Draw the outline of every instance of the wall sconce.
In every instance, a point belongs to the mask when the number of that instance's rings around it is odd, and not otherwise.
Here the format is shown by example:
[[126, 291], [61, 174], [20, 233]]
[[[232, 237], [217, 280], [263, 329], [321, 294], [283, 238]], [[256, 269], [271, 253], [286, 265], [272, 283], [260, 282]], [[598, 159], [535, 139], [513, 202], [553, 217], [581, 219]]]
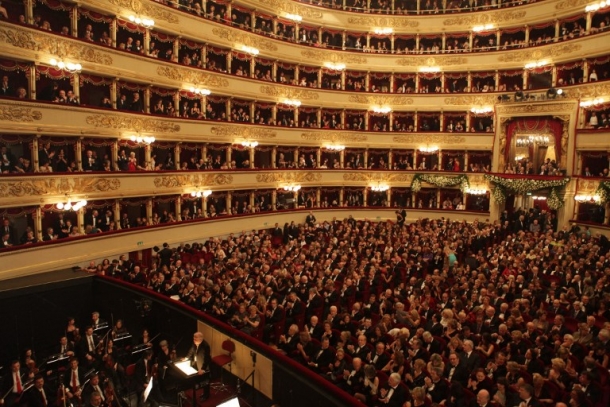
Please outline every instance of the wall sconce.
[[532, 196], [530, 197], [534, 200], [544, 201], [547, 200], [547, 197], [543, 196]]
[[370, 110], [375, 113], [382, 114], [387, 114], [391, 112], [392, 110], [393, 109], [389, 106], [372, 106]]
[[154, 20], [147, 18], [140, 17], [131, 15], [133, 16], [129, 16], [129, 20], [132, 22], [145, 28], [150, 28], [154, 26]]
[[419, 150], [420, 152], [427, 153], [433, 153], [438, 151], [440, 147], [436, 146], [427, 146], [425, 147], [420, 147]]
[[253, 56], [255, 56], [259, 54], [259, 50], [256, 48], [250, 46], [244, 45], [243, 45], [239, 48], [243, 51]]
[[60, 210], [64, 210], [68, 211], [70, 210], [77, 211], [87, 205], [87, 201], [85, 200], [81, 200], [73, 204], [70, 198], [66, 203], [60, 202], [56, 204], [56, 208]]
[[325, 62], [323, 66], [327, 68], [333, 70], [341, 71], [346, 69], [346, 65], [343, 63]]
[[283, 187], [284, 192], [285, 191], [292, 192], [296, 192], [300, 190], [301, 189], [301, 185], [295, 184], [290, 184], [292, 185], [287, 185]]
[[193, 197], [202, 198], [200, 197], [206, 198], [212, 194], [212, 191], [210, 190], [197, 190], [199, 191], [194, 191], [189, 194]]
[[281, 101], [281, 103], [282, 103], [289, 106], [298, 107], [301, 105], [301, 101], [296, 99], [290, 99], [286, 98]]
[[591, 4], [586, 6], [585, 8], [585, 12], [589, 13], [590, 12], [594, 12], [599, 10], [600, 9], [610, 6], [610, 2], [606, 1], [602, 1], [600, 2]]
[[437, 66], [421, 66], [423, 67], [419, 67], [419, 72], [426, 73], [436, 73], [441, 71], [441, 68]]
[[345, 150], [345, 146], [343, 145], [326, 145], [325, 148], [330, 151], [335, 151], [340, 152], [338, 151], [343, 151]]
[[486, 25], [482, 25], [474, 26], [472, 29], [473, 32], [478, 32], [491, 30], [495, 28], [494, 24], [484, 24]]
[[372, 191], [377, 192], [385, 192], [389, 190], [390, 188], [388, 185], [379, 183], [376, 185], [371, 185], [370, 188]]
[[528, 146], [533, 144], [544, 145], [548, 145], [550, 141], [550, 140], [548, 136], [525, 136], [523, 137], [517, 137], [516, 141], [516, 145], [517, 147], [521, 147]]
[[155, 141], [155, 137], [153, 136], [147, 136], [143, 137], [141, 136], [131, 135], [130, 138], [130, 140], [139, 144], [147, 144], [147, 145], [151, 144]]
[[473, 113], [476, 114], [485, 114], [493, 112], [493, 107], [491, 106], [482, 106], [480, 107], [473, 107], [469, 110]]
[[487, 194], [487, 190], [485, 189], [476, 189], [468, 188], [466, 191], [467, 194], [472, 195], [485, 195]]
[[526, 69], [533, 69], [535, 68], [544, 66], [549, 64], [551, 62], [547, 60], [541, 60], [539, 61], [527, 63], [524, 67]]
[[285, 12], [284, 17], [293, 21], [300, 22], [303, 20], [302, 16], [296, 14], [286, 13]]
[[574, 197], [575, 201], [582, 203], [583, 202], [596, 203], [600, 203], [601, 199], [599, 195], [589, 195], [579, 194]]
[[203, 88], [194, 87], [190, 87], [189, 90], [189, 91], [198, 95], [207, 96], [211, 94], [211, 91], [207, 89]]
[[580, 107], [587, 108], [592, 106], [599, 105], [604, 103], [604, 99], [602, 98], [595, 98], [595, 99], [587, 101], [581, 101], [580, 103]]
[[250, 148], [254, 148], [258, 146], [260, 144], [256, 141], [242, 141], [241, 144], [243, 147]]
[[379, 35], [389, 35], [393, 33], [394, 32], [393, 28], [389, 27], [384, 27], [380, 28], [376, 28], [372, 31], [376, 34]]
[[68, 71], [72, 73], [76, 73], [81, 71], [83, 66], [79, 63], [66, 62], [64, 61], [53, 58], [49, 61], [51, 65], [58, 68], [59, 69]]

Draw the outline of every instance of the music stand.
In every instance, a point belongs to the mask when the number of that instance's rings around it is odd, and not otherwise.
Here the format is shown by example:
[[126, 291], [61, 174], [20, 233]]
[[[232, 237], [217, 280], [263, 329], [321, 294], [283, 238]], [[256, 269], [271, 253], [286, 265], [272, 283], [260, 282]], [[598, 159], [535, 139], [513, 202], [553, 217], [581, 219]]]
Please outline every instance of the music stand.
[[51, 370], [56, 369], [57, 379], [59, 381], [59, 368], [64, 362], [68, 361], [70, 357], [63, 353], [59, 353], [49, 356], [41, 365], [39, 370], [49, 370], [47, 369], [43, 369], [43, 366], [48, 366]]
[[185, 388], [192, 384], [192, 407], [197, 407], [196, 400], [196, 386], [199, 379], [198, 370], [192, 367], [190, 360], [187, 360], [179, 362], [173, 363], [168, 366], [172, 367], [175, 371], [179, 372], [178, 375], [184, 379], [185, 379], [184, 384]]
[[151, 378], [148, 383], [144, 391], [143, 396], [143, 403], [145, 403], [150, 395], [152, 390], [154, 380]]
[[114, 345], [118, 348], [125, 348], [130, 345], [129, 344], [128, 342], [123, 342], [125, 341], [132, 338], [132, 335], [129, 333], [125, 333], [121, 334], [117, 334], [115, 338], [113, 340]]

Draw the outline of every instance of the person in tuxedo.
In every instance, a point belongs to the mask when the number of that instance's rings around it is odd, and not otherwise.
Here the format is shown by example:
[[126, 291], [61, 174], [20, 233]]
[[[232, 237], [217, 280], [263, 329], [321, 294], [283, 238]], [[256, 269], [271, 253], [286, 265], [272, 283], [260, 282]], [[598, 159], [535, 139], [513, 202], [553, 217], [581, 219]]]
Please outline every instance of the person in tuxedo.
[[14, 166], [15, 160], [13, 156], [6, 146], [2, 146], [0, 149], [0, 159], [1, 157], [0, 166], [0, 172], [5, 173], [14, 172]]
[[520, 402], [519, 407], [540, 407], [540, 403], [534, 396], [534, 391], [532, 385], [524, 383], [520, 385], [518, 390], [519, 396], [522, 401]]
[[55, 240], [58, 238], [58, 235], [54, 234], [54, 230], [52, 227], [48, 227], [46, 232], [43, 236], [42, 240], [44, 241], [48, 241]]
[[459, 355], [455, 352], [451, 352], [448, 359], [448, 364], [446, 365], [444, 377], [451, 382], [455, 381], [460, 383], [463, 387], [467, 386], [469, 375], [466, 369], [463, 364], [460, 360]]
[[152, 377], [153, 361], [152, 362], [153, 353], [151, 349], [145, 351], [142, 357], [136, 362], [134, 375], [133, 380], [136, 391], [140, 398], [139, 405], [142, 405], [143, 401], [142, 399], [143, 393]]
[[92, 392], [89, 399], [85, 405], [85, 407], [102, 407], [104, 404], [102, 398], [102, 394], [98, 392]]
[[87, 150], [84, 158], [82, 162], [83, 171], [88, 172], [95, 171], [99, 170], [99, 168], [97, 160], [94, 156], [92, 150]]
[[394, 372], [389, 376], [387, 386], [380, 389], [380, 397], [378, 401], [378, 406], [399, 407], [403, 406], [406, 400], [406, 393], [404, 387], [400, 386], [401, 378], [400, 374]]
[[171, 258], [173, 254], [172, 250], [169, 247], [168, 243], [163, 243], [163, 248], [159, 251], [157, 255], [160, 260], [160, 267], [164, 266], [164, 265], [169, 267], [171, 262]]
[[120, 110], [129, 110], [130, 106], [130, 104], [127, 99], [127, 97], [125, 94], [121, 94], [118, 101], [117, 102], [117, 109]]
[[425, 378], [425, 382], [424, 386], [429, 397], [433, 403], [438, 404], [443, 404], [447, 398], [449, 394], [449, 386], [447, 381], [442, 378], [442, 371], [440, 367], [434, 367], [430, 369], [429, 374], [430, 376]]
[[272, 338], [274, 331], [275, 324], [283, 320], [284, 316], [284, 312], [283, 308], [278, 305], [278, 301], [276, 298], [272, 298], [269, 304], [269, 307], [266, 312], [265, 324], [264, 328], [263, 337], [265, 342], [269, 342]]
[[[83, 400], [90, 400], [93, 393], [96, 392], [100, 393], [102, 401], [102, 403], [106, 402], [105, 396], [100, 383], [100, 376], [96, 373], [91, 376], [89, 380], [83, 389], [83, 397], [82, 395]], [[137, 363], [136, 365], [136, 375], [137, 373]], [[137, 381], [137, 376], [136, 379]]]
[[4, 218], [3, 221], [2, 231], [2, 235], [8, 235], [8, 241], [11, 245], [15, 244], [16, 236], [16, 232], [14, 228], [10, 223], [9, 219]]
[[45, 383], [43, 375], [37, 375], [34, 379], [34, 385], [31, 389], [26, 392], [25, 397], [28, 407], [46, 407], [55, 403], [56, 392], [51, 390]]
[[386, 351], [386, 347], [384, 342], [378, 342], [375, 346], [375, 351], [368, 352], [367, 359], [367, 363], [373, 365], [377, 371], [381, 370], [389, 361], [389, 357]]
[[476, 398], [473, 399], [470, 404], [470, 407], [488, 407], [490, 404], [490, 394], [488, 390], [482, 389], [476, 394]]
[[2, 79], [2, 82], [0, 86], [0, 95], [7, 97], [11, 97], [14, 96], [14, 92], [12, 87], [10, 86], [9, 81], [9, 77], [5, 74]]
[[303, 303], [295, 291], [291, 291], [288, 296], [288, 300], [285, 307], [286, 311], [285, 310], [286, 318], [286, 325], [290, 325], [296, 321], [294, 320], [304, 312], [304, 308]]
[[82, 387], [85, 383], [85, 371], [79, 365], [79, 361], [76, 357], [70, 358], [70, 369], [65, 373], [64, 378], [64, 385], [66, 389], [66, 395], [68, 399], [72, 400], [77, 403], [82, 403]]
[[314, 226], [316, 222], [316, 218], [314, 215], [312, 211], [311, 210], [307, 216], [305, 221], [308, 226]]
[[57, 349], [57, 353], [64, 355], [70, 356], [70, 357], [74, 356], [74, 345], [70, 342], [68, 340], [66, 336], [64, 336], [60, 338], [59, 345]]
[[143, 106], [142, 101], [138, 92], [134, 92], [131, 104], [129, 110], [136, 112], [143, 112]]
[[310, 359], [307, 364], [309, 368], [313, 370], [317, 373], [323, 373], [327, 371], [329, 365], [333, 362], [334, 358], [334, 352], [330, 348], [330, 342], [328, 337], [324, 337], [326, 338], [322, 338], [320, 348], [315, 350], [312, 354]]
[[39, 150], [39, 161], [40, 165], [43, 165], [47, 163], [51, 163], [51, 161], [55, 155], [55, 152], [51, 150], [51, 144], [49, 143], [45, 143], [42, 148], [42, 149]]
[[[184, 360], [189, 360], [193, 368], [197, 369], [199, 375], [202, 376], [208, 372], [210, 360], [210, 346], [204, 339], [204, 335], [200, 332], [196, 332], [193, 336], [193, 343]], [[202, 399], [206, 401], [210, 394], [210, 390], [209, 379], [203, 387]]]
[[20, 361], [16, 360], [11, 363], [11, 370], [4, 375], [3, 377], [1, 389], [1, 396], [5, 397], [1, 402], [3, 402], [3, 406], [9, 407], [19, 405], [21, 404], [21, 397], [25, 388], [25, 382], [29, 379], [25, 369], [21, 369]]

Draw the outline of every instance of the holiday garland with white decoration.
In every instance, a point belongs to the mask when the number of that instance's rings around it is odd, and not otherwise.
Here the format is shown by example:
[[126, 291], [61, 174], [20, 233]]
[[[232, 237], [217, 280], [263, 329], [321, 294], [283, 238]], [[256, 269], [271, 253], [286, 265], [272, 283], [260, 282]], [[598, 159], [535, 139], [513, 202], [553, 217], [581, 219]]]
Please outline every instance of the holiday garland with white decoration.
[[415, 174], [411, 186], [411, 191], [415, 193], [421, 190], [421, 183], [424, 182], [443, 188], [446, 187], [451, 187], [459, 185], [461, 191], [464, 192], [469, 188], [470, 184], [467, 175], [450, 176], [430, 174]]
[[547, 198], [547, 204], [550, 209], [560, 209], [563, 205], [563, 200], [560, 196], [560, 190], [570, 181], [570, 177], [566, 177], [559, 179], [552, 179], [548, 180], [540, 179], [518, 178], [504, 177], [492, 174], [485, 174], [484, 176], [494, 187], [492, 191], [492, 195], [497, 203], [505, 203], [507, 191], [517, 195], [521, 195], [532, 192], [544, 189], [551, 189], [549, 196]]

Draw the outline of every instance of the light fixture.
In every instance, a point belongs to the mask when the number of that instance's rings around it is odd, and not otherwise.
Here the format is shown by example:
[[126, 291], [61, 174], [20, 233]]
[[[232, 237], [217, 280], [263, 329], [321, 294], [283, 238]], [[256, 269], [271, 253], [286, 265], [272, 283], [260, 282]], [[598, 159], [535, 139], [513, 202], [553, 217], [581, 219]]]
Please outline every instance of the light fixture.
[[283, 187], [284, 192], [285, 191], [292, 192], [296, 192], [300, 190], [301, 189], [301, 185], [295, 184], [290, 184], [292, 185], [287, 185]]
[[487, 194], [487, 190], [485, 189], [478, 189], [468, 188], [467, 190], [466, 188], [466, 193], [470, 195], [485, 195]]
[[598, 203], [601, 201], [601, 197], [598, 195], [591, 195], [579, 194], [574, 197], [574, 199], [578, 202], [583, 202]]
[[377, 192], [384, 192], [389, 190], [390, 188], [388, 185], [379, 183], [376, 185], [371, 185], [370, 187], [372, 191]]
[[154, 20], [147, 18], [132, 15], [128, 17], [130, 21], [145, 28], [150, 28], [154, 26]]
[[302, 16], [296, 14], [286, 13], [285, 13], [284, 17], [291, 20], [298, 22], [301, 22], [303, 18], [302, 17]]
[[487, 24], [483, 25], [474, 26], [471, 31], [476, 32], [487, 31], [491, 30], [495, 28], [494, 24]]
[[423, 67], [419, 67], [419, 72], [426, 73], [436, 73], [441, 71], [441, 68], [438, 66], [421, 66]]
[[551, 88], [548, 89], [546, 95], [548, 100], [549, 99], [554, 99], [558, 96], [562, 96], [563, 95], [565, 97], [563, 90], [564, 89], [551, 87]]
[[610, 6], [610, 1], [604, 1], [606, 0], [588, 5], [584, 8], [587, 13], [590, 12], [594, 12], [607, 7]]
[[472, 107], [470, 111], [475, 114], [485, 114], [493, 112], [493, 107], [491, 106], [482, 106], [478, 107]]
[[391, 112], [392, 110], [393, 109], [389, 106], [385, 105], [383, 106], [372, 106], [370, 110], [374, 112], [375, 113], [383, 114], [387, 114]]
[[587, 101], [581, 101], [580, 103], [580, 107], [587, 108], [592, 106], [599, 105], [604, 103], [604, 99], [602, 98], [595, 98], [595, 99]]
[[260, 144], [256, 141], [242, 141], [241, 144], [243, 147], [250, 148], [254, 148]]
[[301, 105], [301, 101], [296, 99], [292, 99], [286, 98], [281, 101], [281, 103], [282, 103], [289, 106], [299, 107]]
[[436, 146], [426, 146], [424, 147], [420, 147], [419, 150], [420, 152], [427, 153], [433, 153], [438, 151], [440, 147]]
[[197, 190], [199, 191], [194, 191], [189, 194], [193, 197], [202, 198], [200, 197], [206, 198], [212, 194], [212, 191], [210, 190]]
[[190, 87], [189, 90], [190, 92], [198, 95], [207, 96], [211, 94], [211, 92], [209, 89], [194, 87]]
[[324, 147], [328, 150], [333, 151], [341, 151], [345, 150], [345, 146], [343, 145], [327, 145]]
[[256, 48], [249, 46], [245, 45], [241, 45], [241, 50], [251, 55], [255, 56], [259, 54], [259, 50]]
[[70, 198], [66, 203], [60, 202], [56, 204], [56, 208], [60, 210], [64, 210], [68, 211], [70, 210], [77, 211], [87, 205], [87, 201], [83, 199], [73, 204]]
[[541, 61], [530, 62], [526, 64], [525, 64], [524, 68], [527, 69], [532, 69], [544, 66], [549, 64], [551, 62], [547, 60], [539, 60]]
[[82, 69], [82, 64], [78, 63], [67, 62], [53, 58], [50, 60], [50, 64], [55, 67], [59, 68], [59, 69], [68, 71], [73, 73], [80, 72]]
[[525, 155], [518, 155], [514, 157], [515, 161], [520, 161], [526, 158]]
[[153, 136], [147, 136], [143, 137], [138, 135], [131, 135], [130, 138], [130, 140], [139, 144], [151, 144], [155, 141], [155, 137]]
[[393, 28], [389, 27], [378, 27], [373, 30], [374, 33], [378, 35], [389, 35], [393, 33], [394, 32]]
[[547, 136], [538, 136], [530, 135], [528, 136], [520, 136], [516, 138], [516, 146], [518, 147], [522, 147], [529, 146], [534, 144], [541, 145], [548, 145], [551, 139]]
[[343, 63], [325, 62], [323, 66], [327, 68], [333, 70], [341, 71], [346, 69], [346, 65]]
[[537, 200], [542, 201], [547, 200], [547, 197], [543, 196], [532, 196], [530, 197], [534, 200]]

